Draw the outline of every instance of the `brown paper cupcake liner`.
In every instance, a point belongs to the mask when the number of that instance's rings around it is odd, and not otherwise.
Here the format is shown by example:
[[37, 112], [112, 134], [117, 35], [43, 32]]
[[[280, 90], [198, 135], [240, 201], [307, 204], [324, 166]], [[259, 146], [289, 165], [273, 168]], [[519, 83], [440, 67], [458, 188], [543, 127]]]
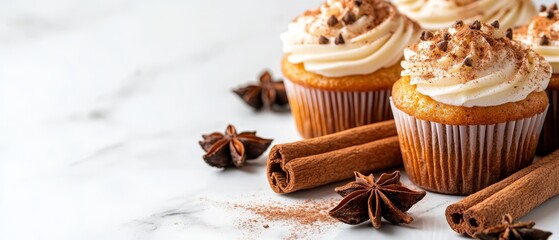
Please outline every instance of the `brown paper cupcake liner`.
[[449, 125], [418, 119], [405, 113], [397, 108], [391, 103], [397, 128], [406, 172], [412, 181], [419, 186], [430, 191], [450, 194], [467, 195], [480, 190], [508, 176], [532, 163], [547, 110], [540, 114], [519, 120], [490, 125]]
[[540, 155], [547, 155], [555, 150], [559, 149], [559, 90], [547, 90], [548, 95], [550, 103], [549, 109], [547, 114], [541, 135], [538, 146], [537, 153]]
[[285, 84], [289, 100], [291, 110], [299, 132], [302, 137], [307, 138], [317, 137], [372, 123], [393, 119], [389, 102], [389, 98], [391, 94], [391, 89], [376, 91], [335, 91], [325, 90], [303, 86], [286, 80]]

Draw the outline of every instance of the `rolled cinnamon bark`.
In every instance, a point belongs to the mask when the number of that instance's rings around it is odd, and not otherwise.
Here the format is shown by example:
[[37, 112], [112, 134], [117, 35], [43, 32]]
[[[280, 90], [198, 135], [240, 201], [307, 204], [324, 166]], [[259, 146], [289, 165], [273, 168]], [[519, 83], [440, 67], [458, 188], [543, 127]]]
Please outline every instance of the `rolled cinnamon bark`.
[[525, 168], [503, 180], [465, 198], [459, 202], [448, 206], [446, 210], [446, 214], [447, 221], [453, 230], [459, 233], [465, 233], [472, 236], [476, 233], [488, 227], [498, 224], [503, 214], [510, 214], [514, 219], [518, 219], [547, 200], [559, 194], [559, 181], [555, 178], [549, 176], [555, 176], [559, 175], [559, 150], [533, 164]]
[[277, 193], [288, 193], [304, 189], [308, 189], [346, 179], [351, 178], [356, 170], [367, 174], [376, 170], [391, 168], [401, 165], [402, 161], [394, 120], [359, 127], [326, 136], [291, 143], [275, 145], [270, 152], [267, 164], [267, 175], [270, 186]]

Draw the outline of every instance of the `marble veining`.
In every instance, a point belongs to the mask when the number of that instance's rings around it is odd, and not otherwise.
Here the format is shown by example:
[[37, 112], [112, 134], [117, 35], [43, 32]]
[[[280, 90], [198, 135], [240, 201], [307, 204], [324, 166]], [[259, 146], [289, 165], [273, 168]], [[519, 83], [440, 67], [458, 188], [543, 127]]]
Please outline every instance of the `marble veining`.
[[[249, 211], [232, 207], [236, 204], [292, 204], [307, 200], [342, 199], [331, 190], [344, 182], [284, 196], [276, 195], [270, 190], [264, 174], [265, 156], [250, 162], [245, 168], [220, 170], [207, 166], [202, 159], [203, 152], [198, 145], [201, 134], [224, 130], [228, 123], [235, 124], [240, 131], [257, 130], [260, 136], [274, 138], [274, 144], [299, 139], [291, 115], [251, 111], [231, 92], [231, 88], [256, 80], [260, 70], [269, 69], [278, 77], [282, 53], [279, 34], [285, 30], [288, 22], [303, 10], [317, 6], [320, 0], [304, 1], [290, 0], [186, 1], [172, 0], [154, 1], [108, 0], [86, 1], [54, 0], [41, 1], [19, 0], [0, 3], [0, 239], [279, 239], [291, 237], [298, 227], [279, 221], [268, 221], [269, 228], [262, 228], [263, 220], [251, 225], [246, 222], [256, 217]], [[305, 239], [461, 239], [447, 225], [443, 216], [445, 207], [461, 198], [430, 193], [409, 212], [416, 220], [408, 226], [387, 225], [377, 232], [367, 224], [350, 226], [339, 223], [313, 231], [301, 231], [297, 237]], [[535, 220], [541, 229], [557, 230], [559, 199], [554, 198], [523, 218]], [[412, 183], [403, 175], [405, 184]]]

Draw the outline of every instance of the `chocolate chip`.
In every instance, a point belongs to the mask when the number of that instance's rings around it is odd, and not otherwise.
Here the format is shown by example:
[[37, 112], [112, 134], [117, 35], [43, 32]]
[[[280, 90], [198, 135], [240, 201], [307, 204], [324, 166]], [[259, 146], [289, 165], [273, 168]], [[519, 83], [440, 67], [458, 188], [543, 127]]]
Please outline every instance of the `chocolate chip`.
[[554, 18], [555, 14], [553, 10], [550, 10], [547, 12], [547, 16], [545, 16], [549, 19], [550, 19]]
[[462, 20], [458, 20], [454, 23], [454, 27], [458, 27], [463, 26], [464, 22]]
[[549, 6], [549, 10], [553, 11], [558, 10], [558, 6], [557, 3], [553, 3], [553, 4]]
[[362, 4], [362, 0], [355, 0], [354, 2], [356, 6], [360, 7]]
[[540, 6], [539, 12], [543, 12], [547, 11], [547, 7], [543, 4], [541, 5]]
[[348, 25], [353, 24], [356, 20], [356, 18], [354, 14], [351, 12], [349, 11], [344, 15], [343, 20], [346, 25]]
[[450, 40], [451, 36], [451, 34], [447, 32], [446, 31], [443, 35], [443, 40], [447, 40], [446, 41]]
[[337, 25], [339, 21], [338, 20], [333, 14], [327, 21], [328, 26], [332, 27], [336, 25], [336, 23]]
[[481, 28], [481, 24], [477, 19], [471, 26], [470, 24], [470, 28], [474, 30], [480, 30]]
[[545, 35], [544, 35], [540, 38], [539, 45], [546, 46], [544, 45], [549, 45], [550, 43], [548, 37]]
[[508, 28], [506, 31], [505, 36], [510, 39], [512, 40], [513, 38], [513, 32], [512, 28]]
[[468, 67], [472, 67], [473, 65], [472, 59], [470, 57], [466, 57], [463, 63], [464, 65]]
[[446, 52], [448, 48], [448, 41], [442, 40], [444, 41], [439, 42], [437, 45], [438, 48], [443, 51]]
[[335, 44], [338, 45], [345, 44], [344, 38], [343, 37], [341, 33], [336, 37], [335, 42]]
[[492, 21], [491, 26], [492, 26], [497, 29], [501, 28], [500, 27], [500, 24], [498, 20], [497, 20], [493, 22]]
[[319, 37], [319, 44], [327, 44], [329, 43], [329, 39], [322, 35]]
[[422, 41], [426, 41], [432, 38], [433, 36], [433, 34], [432, 33], [428, 31], [423, 31], [420, 37], [420, 38]]

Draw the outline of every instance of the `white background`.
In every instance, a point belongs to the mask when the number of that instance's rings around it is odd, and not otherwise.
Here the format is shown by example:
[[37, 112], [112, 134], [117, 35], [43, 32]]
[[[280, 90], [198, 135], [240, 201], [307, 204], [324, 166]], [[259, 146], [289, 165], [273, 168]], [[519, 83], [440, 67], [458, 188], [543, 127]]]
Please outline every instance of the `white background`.
[[[235, 220], [246, 217], [247, 212], [228, 210], [213, 203], [236, 201], [241, 203], [279, 201], [283, 203], [296, 203], [308, 199], [336, 198], [332, 188], [343, 183], [285, 196], [276, 195], [269, 188], [264, 175], [265, 155], [241, 170], [221, 170], [207, 166], [201, 158], [203, 152], [197, 143], [202, 133], [224, 130], [228, 123], [235, 124], [239, 130], [257, 130], [259, 135], [275, 139], [274, 144], [299, 140], [291, 114], [255, 113], [230, 92], [232, 88], [254, 80], [262, 69], [269, 68], [277, 75], [282, 54], [279, 34], [286, 30], [287, 23], [302, 11], [318, 5], [321, 0], [235, 0], [174, 1], [94, 0], [87, 1], [53, 0], [44, 1], [22, 0], [15, 1], [1, 0], [0, 5], [0, 239], [117, 239], [286, 238], [293, 229], [270, 221], [270, 228], [253, 235], [235, 225]], [[386, 226], [378, 232], [366, 224], [356, 227], [337, 223], [321, 232], [301, 236], [305, 238], [343, 239], [360, 237], [371, 239], [462, 239], [448, 227], [443, 215], [445, 207], [461, 198], [428, 193], [427, 197], [410, 211], [416, 220], [409, 226]], [[523, 218], [537, 221], [537, 227], [557, 231], [552, 239], [559, 235], [559, 199], [555, 197]]]

